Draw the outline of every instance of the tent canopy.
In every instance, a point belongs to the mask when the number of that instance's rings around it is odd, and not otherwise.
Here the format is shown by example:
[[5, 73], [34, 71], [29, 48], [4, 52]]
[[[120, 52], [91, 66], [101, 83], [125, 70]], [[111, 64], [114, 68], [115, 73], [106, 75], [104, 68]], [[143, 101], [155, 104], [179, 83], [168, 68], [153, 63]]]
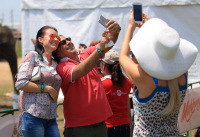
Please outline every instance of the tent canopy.
[[24, 10], [35, 10], [42, 9], [40, 10], [47, 9], [61, 10], [72, 9], [93, 9], [98, 7], [103, 8], [118, 8], [131, 7], [132, 3], [137, 2], [143, 3], [141, 4], [144, 6], [160, 6], [179, 5], [185, 5], [200, 4], [200, 1], [198, 0], [64, 0], [66, 1], [58, 0], [21, 0], [21, 9]]
[[[34, 50], [34, 46], [31, 41], [32, 38], [36, 39], [35, 38], [38, 30], [45, 25], [49, 25], [57, 28], [59, 34], [61, 34], [67, 37], [71, 37], [74, 44], [77, 49], [80, 42], [89, 46], [90, 42], [94, 40], [100, 41], [102, 33], [106, 29], [98, 23], [98, 19], [100, 15], [102, 15], [110, 20], [114, 20], [118, 22], [122, 29], [119, 35], [118, 41], [113, 48], [115, 50], [120, 51], [120, 47], [122, 43], [128, 22], [129, 12], [134, 2], [138, 2], [142, 3], [143, 7], [143, 12], [151, 18], [160, 18], [166, 22], [179, 33], [180, 37], [189, 41], [195, 45], [200, 50], [200, 38], [199, 40], [200, 32], [200, 0], [131, 0], [83, 0], [64, 0], [66, 1], [58, 0], [21, 0], [21, 13], [22, 35], [22, 56], [24, 57], [30, 50]], [[189, 79], [192, 82], [200, 80], [200, 73], [198, 68], [200, 67], [200, 59], [199, 54], [194, 64], [191, 68], [189, 72]]]

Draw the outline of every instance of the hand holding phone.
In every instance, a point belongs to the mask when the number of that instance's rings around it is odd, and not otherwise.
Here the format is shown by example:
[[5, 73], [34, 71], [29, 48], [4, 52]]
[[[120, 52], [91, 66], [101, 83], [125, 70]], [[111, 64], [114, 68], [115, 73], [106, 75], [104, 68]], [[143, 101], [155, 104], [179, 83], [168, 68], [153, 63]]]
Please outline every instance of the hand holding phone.
[[134, 15], [135, 24], [136, 23], [142, 23], [142, 4], [140, 3], [134, 3], [132, 7], [133, 7]]
[[101, 15], [99, 18], [98, 22], [106, 28], [107, 28], [106, 24], [108, 23], [108, 19], [107, 21], [106, 18], [105, 18]]
[[[106, 24], [108, 23], [108, 19], [107, 21], [106, 18], [101, 15], [99, 18], [98, 22], [106, 28], [107, 28]], [[105, 43], [105, 48], [108, 47], [110, 47], [114, 45], [114, 43], [111, 39], [110, 42], [106, 44]]]

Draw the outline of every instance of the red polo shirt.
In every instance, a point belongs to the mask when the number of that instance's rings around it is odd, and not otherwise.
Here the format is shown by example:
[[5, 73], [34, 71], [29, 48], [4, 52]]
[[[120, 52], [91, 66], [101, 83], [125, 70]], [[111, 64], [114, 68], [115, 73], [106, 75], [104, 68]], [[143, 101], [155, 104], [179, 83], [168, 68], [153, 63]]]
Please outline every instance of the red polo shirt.
[[124, 87], [120, 87], [113, 85], [111, 78], [111, 75], [107, 75], [101, 79], [104, 86], [105, 91], [110, 105], [113, 113], [113, 115], [106, 120], [106, 126], [108, 127], [112, 127], [126, 124], [130, 124], [130, 121], [128, 117], [127, 100], [128, 99], [129, 99], [128, 95], [129, 95], [131, 88], [132, 85], [129, 79], [127, 78], [126, 77], [123, 86]]
[[[57, 67], [57, 71], [60, 75], [62, 79], [62, 86], [61, 86], [64, 97], [64, 100], [63, 105], [64, 109], [65, 127], [74, 127], [90, 125], [104, 121], [113, 114], [109, 104], [106, 96], [105, 91], [99, 76], [97, 67], [94, 67], [89, 73], [82, 77], [72, 82], [72, 72], [74, 67], [80, 63], [68, 58], [64, 58], [59, 64]], [[81, 53], [80, 54], [80, 61], [82, 61], [86, 59], [95, 49], [96, 51], [96, 46], [93, 46], [86, 49]]]

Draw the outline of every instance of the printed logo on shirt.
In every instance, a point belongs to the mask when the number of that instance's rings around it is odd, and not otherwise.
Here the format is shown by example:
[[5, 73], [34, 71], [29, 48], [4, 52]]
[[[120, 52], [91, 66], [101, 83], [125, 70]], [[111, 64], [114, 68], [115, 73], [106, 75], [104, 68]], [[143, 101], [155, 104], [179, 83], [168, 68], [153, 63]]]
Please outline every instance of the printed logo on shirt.
[[116, 93], [111, 93], [111, 95], [115, 95], [120, 96], [124, 94], [128, 94], [125, 92], [120, 91], [122, 90], [117, 90]]

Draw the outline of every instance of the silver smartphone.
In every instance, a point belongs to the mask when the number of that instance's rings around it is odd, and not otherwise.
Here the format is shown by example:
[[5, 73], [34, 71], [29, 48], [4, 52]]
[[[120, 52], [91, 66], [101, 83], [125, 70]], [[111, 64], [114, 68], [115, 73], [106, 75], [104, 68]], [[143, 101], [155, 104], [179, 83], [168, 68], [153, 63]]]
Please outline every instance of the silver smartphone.
[[106, 23], [108, 23], [108, 19], [107, 21], [106, 18], [104, 18], [101, 14], [98, 21], [98, 22], [106, 28], [107, 28]]
[[133, 6], [134, 16], [135, 23], [142, 23], [142, 4], [140, 3], [133, 3], [132, 8]]

